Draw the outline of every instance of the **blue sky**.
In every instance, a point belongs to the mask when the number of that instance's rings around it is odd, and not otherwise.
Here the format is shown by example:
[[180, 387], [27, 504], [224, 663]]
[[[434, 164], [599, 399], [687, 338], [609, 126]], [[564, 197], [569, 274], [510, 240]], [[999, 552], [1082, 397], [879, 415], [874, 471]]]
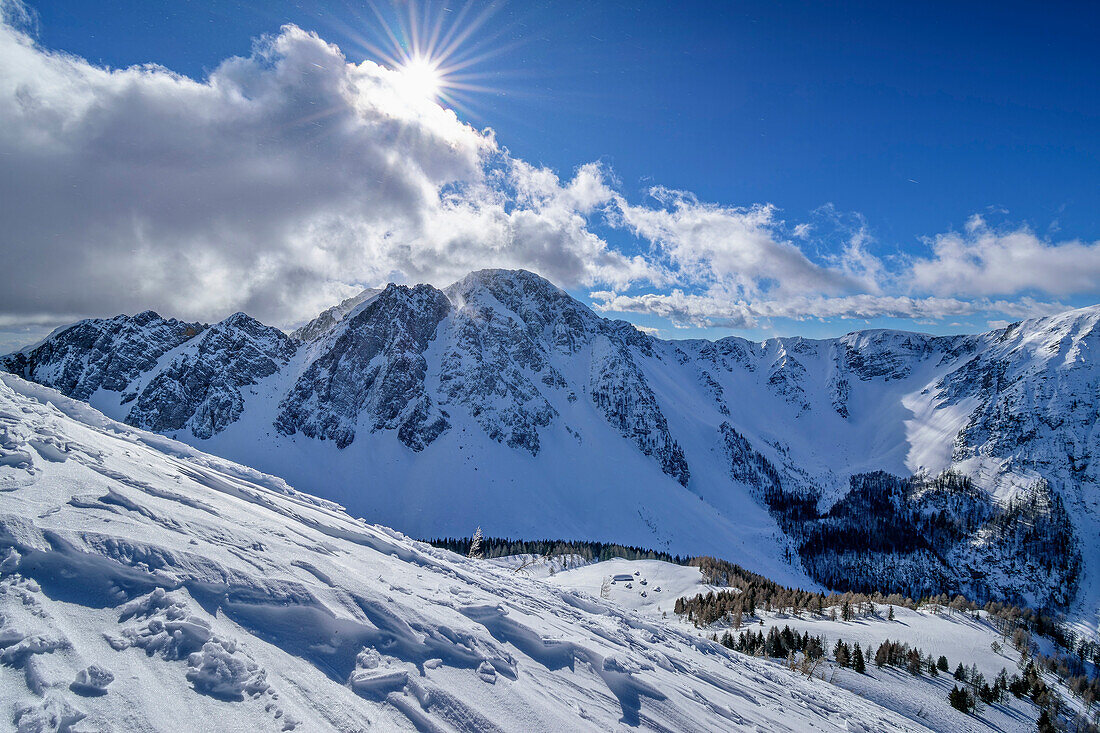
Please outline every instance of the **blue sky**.
[[[72, 225], [76, 231], [104, 231], [104, 245], [86, 241], [131, 281], [179, 257], [189, 266], [220, 269], [182, 286], [179, 300], [163, 297], [164, 287], [132, 288], [118, 298], [69, 297], [63, 307], [49, 307], [50, 279], [35, 271], [40, 290], [0, 300], [0, 328], [14, 329], [16, 340], [69, 317], [133, 310], [143, 297], [160, 310], [209, 320], [241, 306], [272, 322], [292, 322], [320, 303], [381, 279], [445, 281], [452, 273], [481, 266], [526, 266], [550, 277], [584, 300], [671, 337], [794, 334], [828, 336], [878, 324], [940, 332], [985, 329], [988, 324], [1100, 301], [1100, 95], [1097, 8], [1088, 4], [976, 3], [610, 3], [579, 2], [415, 5], [418, 22], [409, 23], [405, 5], [346, 2], [49, 2], [20, 6], [7, 1], [9, 25], [31, 41], [36, 60], [64, 58], [82, 66], [66, 77], [121, 106], [120, 95], [100, 88], [92, 70], [154, 63], [206, 85], [228, 58], [252, 56], [253, 40], [290, 23], [336, 46], [353, 65], [396, 55], [384, 29], [405, 40], [411, 25], [469, 33], [442, 65], [469, 62], [448, 80], [468, 87], [431, 101], [456, 110], [458, 125], [493, 129], [493, 149], [441, 170], [431, 150], [409, 164], [424, 175], [408, 185], [462, 192], [485, 226], [486, 184], [506, 200], [496, 214], [504, 239], [484, 250], [459, 240], [414, 252], [429, 231], [364, 219], [353, 226], [363, 239], [409, 237], [399, 258], [390, 247], [364, 246], [373, 267], [352, 267], [355, 237], [318, 224], [286, 235], [289, 244], [258, 256], [290, 285], [278, 300], [264, 295], [278, 280], [246, 283], [233, 268], [258, 269], [256, 256], [223, 256], [221, 237], [240, 239], [232, 213], [200, 208], [218, 227], [184, 230], [163, 219], [165, 204], [132, 197], [105, 216], [102, 201]], [[70, 236], [38, 218], [12, 250]], [[161, 118], [151, 102], [124, 108], [139, 137]], [[542, 187], [531, 204], [530, 178], [517, 178], [516, 169], [556, 171], [555, 194]], [[565, 195], [578, 170], [587, 171], [607, 190], [583, 198]], [[351, 183], [361, 203], [376, 194], [378, 207], [415, 205]], [[84, 159], [108, 157], [112, 148], [102, 136], [88, 134]], [[298, 222], [330, 210], [342, 178], [322, 202], [298, 211]], [[152, 69], [133, 88], [161, 105]], [[74, 210], [91, 199], [78, 188], [110, 184], [80, 173]], [[298, 167], [332, 166], [321, 152], [313, 161], [293, 142]], [[459, 230], [470, 222], [454, 223], [432, 210], [433, 232]], [[69, 170], [56, 155], [26, 165]], [[43, 184], [44, 215], [62, 194]], [[420, 117], [421, 128], [444, 138], [454, 133]], [[164, 141], [150, 140], [146, 160], [157, 161]], [[249, 73], [279, 66], [278, 50]], [[110, 290], [111, 277], [96, 275], [87, 282]], [[525, 206], [537, 230], [516, 221]], [[191, 191], [173, 191], [183, 211]], [[297, 205], [309, 196], [279, 190]], [[424, 264], [443, 255], [454, 267]], [[222, 282], [225, 293], [197, 298]], [[36, 207], [26, 193], [19, 214]], [[349, 137], [343, 149], [367, 143]]]

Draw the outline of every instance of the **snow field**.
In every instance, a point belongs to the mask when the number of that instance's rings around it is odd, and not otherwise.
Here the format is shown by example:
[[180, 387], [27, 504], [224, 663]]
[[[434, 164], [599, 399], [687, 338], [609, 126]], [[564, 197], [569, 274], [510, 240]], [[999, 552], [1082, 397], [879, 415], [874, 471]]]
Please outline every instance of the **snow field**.
[[[529, 577], [488, 561], [470, 560], [408, 539], [393, 530], [354, 519], [333, 504], [297, 492], [280, 480], [116, 422], [55, 392], [4, 374], [0, 383], [0, 639], [0, 726], [22, 731], [395, 730], [445, 731], [618, 730], [927, 730], [926, 725], [838, 687], [803, 678], [775, 664], [730, 652], [678, 623], [592, 594]], [[646, 580], [678, 593], [681, 568]]]

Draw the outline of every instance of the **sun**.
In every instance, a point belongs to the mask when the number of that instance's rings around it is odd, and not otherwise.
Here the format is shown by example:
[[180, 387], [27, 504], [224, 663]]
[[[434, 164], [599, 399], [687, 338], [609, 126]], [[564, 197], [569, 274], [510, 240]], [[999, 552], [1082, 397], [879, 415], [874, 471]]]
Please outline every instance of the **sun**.
[[407, 102], [418, 107], [425, 102], [455, 111], [467, 119], [477, 119], [476, 97], [481, 94], [500, 94], [501, 90], [487, 82], [501, 79], [503, 70], [489, 68], [490, 61], [517, 46], [518, 42], [503, 43], [502, 39], [512, 37], [515, 27], [507, 23], [490, 34], [488, 23], [504, 5], [498, 0], [398, 0], [362, 0], [355, 4], [364, 6], [370, 12], [356, 15], [363, 21], [361, 30], [346, 29], [365, 57], [384, 67], [392, 90]]
[[397, 68], [402, 89], [411, 96], [427, 99], [434, 100], [441, 94], [443, 86], [443, 75], [438, 65], [429, 58], [420, 56], [410, 58]]

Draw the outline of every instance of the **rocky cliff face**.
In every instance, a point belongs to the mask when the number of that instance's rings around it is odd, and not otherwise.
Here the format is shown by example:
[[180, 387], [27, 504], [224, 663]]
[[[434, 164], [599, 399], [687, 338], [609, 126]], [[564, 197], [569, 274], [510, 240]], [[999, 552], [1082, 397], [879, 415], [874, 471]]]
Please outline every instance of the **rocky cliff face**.
[[[773, 523], [770, 532], [795, 568], [836, 586], [843, 578], [887, 576], [914, 588], [1030, 598], [1037, 603], [1069, 601], [1035, 585], [1077, 582], [1100, 600], [1087, 538], [1100, 531], [1100, 368], [1100, 306], [1015, 325], [985, 334], [951, 337], [873, 330], [827, 340], [802, 339], [661, 341], [621, 321], [607, 320], [532, 273], [492, 270], [474, 273], [446, 288], [391, 286], [346, 300], [289, 337], [240, 313], [212, 327], [164, 319], [152, 313], [80, 322], [34, 348], [2, 358], [2, 368], [88, 401], [133, 425], [166, 433], [288, 475], [296, 483], [419, 534], [465, 533], [461, 523], [487, 514], [499, 518], [498, 534], [630, 533], [605, 538], [673, 548], [695, 542], [674, 516], [653, 510], [654, 496], [692, 514], [700, 511], [736, 541], [738, 519], [752, 505]], [[293, 456], [311, 455], [329, 441], [339, 449], [326, 469], [306, 471]], [[954, 493], [929, 489], [946, 470], [968, 479], [968, 490]], [[883, 538], [859, 535], [860, 512], [875, 514]], [[835, 537], [838, 526], [864, 538], [850, 548]], [[961, 520], [944, 524], [920, 518], [937, 512]], [[614, 495], [598, 514], [585, 505]], [[379, 489], [356, 489], [366, 474]]]
[[139, 392], [129, 392], [123, 396], [123, 403], [135, 400], [127, 416], [128, 423], [145, 429], [165, 433], [187, 429], [195, 438], [210, 438], [238, 419], [244, 408], [243, 390], [276, 373], [294, 356], [299, 344], [277, 329], [269, 327], [242, 313], [238, 313], [208, 328], [169, 355]]
[[371, 431], [396, 430], [400, 441], [413, 450], [421, 450], [448, 428], [448, 421], [424, 386], [428, 366], [424, 353], [440, 322], [451, 312], [451, 305], [442, 292], [426, 285], [410, 287], [390, 285], [360, 310], [344, 320], [331, 338], [331, 345], [305, 369], [281, 403], [275, 426], [287, 436], [299, 432], [311, 438], [334, 441], [340, 449], [352, 443], [361, 420]]
[[316, 317], [290, 334], [296, 340], [307, 342], [313, 342], [323, 337], [332, 331], [340, 321], [364, 302], [370, 298], [382, 292], [378, 289], [367, 289], [352, 297], [346, 299], [338, 304], [323, 311]]
[[70, 396], [85, 400], [101, 389], [120, 393], [140, 376], [152, 369], [163, 354], [197, 335], [207, 327], [203, 324], [182, 322], [172, 319], [164, 319], [152, 311], [146, 311], [131, 317], [122, 315], [109, 319], [89, 319], [57, 331], [43, 343], [29, 352], [19, 352], [3, 357], [2, 365], [7, 370], [31, 380], [54, 387]]

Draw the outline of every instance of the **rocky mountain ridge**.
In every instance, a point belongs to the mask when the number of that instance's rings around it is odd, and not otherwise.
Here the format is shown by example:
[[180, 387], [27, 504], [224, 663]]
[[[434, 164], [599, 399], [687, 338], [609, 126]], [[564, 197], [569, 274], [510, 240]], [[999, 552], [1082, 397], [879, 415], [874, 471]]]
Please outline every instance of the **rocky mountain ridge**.
[[[1095, 609], [1090, 552], [1100, 524], [1100, 431], [1099, 306], [1020, 323], [984, 334], [941, 337], [873, 329], [826, 341], [798, 338], [665, 341], [640, 332], [628, 323], [603, 318], [547, 281], [526, 271], [476, 271], [448, 288], [390, 285], [343, 302], [289, 337], [240, 313], [212, 326], [164, 319], [153, 313], [81, 321], [33, 349], [2, 357], [2, 368], [89, 402], [113, 417], [257, 466], [412, 534], [463, 534], [478, 523], [495, 535], [572, 536], [731, 556], [784, 557], [790, 577], [856, 585], [872, 577], [918, 578], [912, 587], [1067, 604], [1043, 584], [1060, 583]], [[985, 518], [955, 522], [944, 545], [944, 523], [924, 521], [895, 499], [924, 494], [946, 470], [967, 478], [977, 493], [960, 516]], [[912, 537], [906, 546], [877, 543], [822, 554], [820, 526], [856, 528], [860, 512], [889, 506], [898, 510], [881, 525]], [[1019, 516], [1040, 517], [1051, 535], [1038, 542], [1017, 522], [989, 523], [1029, 497], [1036, 497]], [[865, 478], [878, 472], [915, 484], [902, 486]], [[868, 499], [869, 486], [887, 492], [890, 502]]]

